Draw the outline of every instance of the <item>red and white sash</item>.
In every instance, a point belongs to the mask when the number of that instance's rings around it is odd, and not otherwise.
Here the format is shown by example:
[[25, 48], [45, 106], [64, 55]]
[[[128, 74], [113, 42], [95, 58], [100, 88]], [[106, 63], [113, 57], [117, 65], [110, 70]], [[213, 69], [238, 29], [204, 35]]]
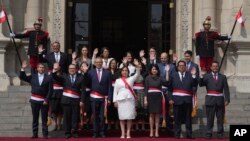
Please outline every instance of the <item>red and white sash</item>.
[[64, 89], [63, 92], [63, 96], [74, 98], [80, 98], [80, 94], [75, 91], [70, 90], [66, 89]]
[[53, 89], [56, 90], [62, 90], [63, 88], [63, 86], [59, 84], [53, 84]]
[[34, 93], [32, 93], [31, 96], [30, 100], [31, 99], [37, 101], [44, 101], [45, 99], [45, 97]]
[[135, 90], [143, 90], [144, 89], [144, 85], [141, 83], [134, 83], [133, 88]]
[[207, 95], [212, 96], [224, 96], [223, 92], [217, 91], [209, 91], [208, 90]]
[[161, 92], [159, 93], [163, 92], [158, 88], [151, 87], [148, 89], [148, 93], [157, 92]]
[[173, 89], [173, 91], [172, 95], [179, 96], [192, 96], [192, 92], [187, 91], [178, 89]]

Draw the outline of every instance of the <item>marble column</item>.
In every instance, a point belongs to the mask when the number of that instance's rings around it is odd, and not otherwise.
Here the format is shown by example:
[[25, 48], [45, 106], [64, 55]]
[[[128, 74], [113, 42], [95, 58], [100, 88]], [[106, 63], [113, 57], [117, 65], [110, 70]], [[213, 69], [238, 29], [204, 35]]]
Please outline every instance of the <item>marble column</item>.
[[183, 0], [179, 1], [180, 0], [176, 1], [176, 51], [177, 55], [180, 59], [183, 58], [184, 55], [183, 55], [186, 50], [188, 50], [192, 49], [192, 31], [193, 29], [192, 24], [192, 20], [193, 16], [192, 15], [192, 11], [193, 1], [187, 0]]

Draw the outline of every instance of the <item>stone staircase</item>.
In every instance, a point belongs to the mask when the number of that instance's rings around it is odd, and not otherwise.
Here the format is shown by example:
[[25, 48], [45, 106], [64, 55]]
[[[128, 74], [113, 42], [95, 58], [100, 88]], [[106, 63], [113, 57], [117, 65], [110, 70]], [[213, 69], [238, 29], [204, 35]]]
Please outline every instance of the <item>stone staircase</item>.
[[[30, 92], [30, 86], [9, 86], [8, 91], [6, 92], [0, 92], [0, 136], [16, 136], [20, 137], [23, 136], [27, 137], [32, 135], [32, 127], [31, 125], [32, 121], [32, 117], [31, 110], [29, 102]], [[227, 122], [225, 125], [225, 132], [226, 132], [225, 136], [228, 136], [229, 126], [231, 124], [250, 124], [250, 94], [236, 94], [235, 88], [230, 88], [231, 96], [231, 102], [227, 108], [226, 106], [226, 116]], [[193, 126], [194, 136], [199, 137], [204, 136], [205, 132], [206, 122], [206, 118], [204, 104], [205, 92], [205, 88], [198, 88], [198, 115], [193, 120]], [[217, 126], [215, 118], [214, 131], [216, 132]], [[41, 137], [41, 125], [39, 125], [39, 133]], [[51, 131], [53, 127], [54, 126], [50, 126], [49, 129]], [[185, 125], [181, 128], [185, 131]]]

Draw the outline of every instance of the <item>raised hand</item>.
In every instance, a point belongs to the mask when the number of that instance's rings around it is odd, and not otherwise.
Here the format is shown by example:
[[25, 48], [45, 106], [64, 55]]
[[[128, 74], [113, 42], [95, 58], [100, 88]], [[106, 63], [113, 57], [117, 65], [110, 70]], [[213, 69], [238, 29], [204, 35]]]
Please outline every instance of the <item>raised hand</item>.
[[196, 68], [194, 67], [192, 67], [191, 72], [192, 75], [196, 75]]
[[72, 54], [72, 59], [75, 60], [77, 56], [77, 54], [78, 53], [74, 52]]
[[139, 61], [136, 59], [134, 59], [134, 62], [133, 62], [135, 66], [138, 66], [139, 65]]
[[28, 64], [26, 60], [25, 59], [22, 63], [22, 69], [23, 69], [27, 68]]
[[145, 53], [145, 51], [144, 50], [140, 50], [139, 54], [140, 58], [144, 57]]
[[98, 53], [98, 48], [95, 48], [93, 52], [93, 55], [97, 55]]
[[123, 57], [123, 61], [122, 59], [123, 64], [127, 64], [127, 57]]
[[201, 69], [201, 73], [200, 73], [202, 77], [206, 74], [206, 71], [202, 70]]
[[145, 66], [146, 64], [146, 58], [144, 56], [142, 59], [142, 62]]
[[173, 62], [176, 62], [178, 59], [177, 55], [174, 53], [173, 56]]
[[42, 53], [45, 49], [44, 49], [42, 44], [41, 44], [39, 45], [38, 46], [38, 53]]

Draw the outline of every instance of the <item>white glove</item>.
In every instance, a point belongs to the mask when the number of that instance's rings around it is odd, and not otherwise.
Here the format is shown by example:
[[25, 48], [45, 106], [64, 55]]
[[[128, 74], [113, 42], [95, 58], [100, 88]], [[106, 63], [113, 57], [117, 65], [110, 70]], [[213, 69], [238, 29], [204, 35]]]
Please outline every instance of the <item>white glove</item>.
[[15, 34], [13, 33], [8, 34], [11, 36], [9, 37], [15, 37]]
[[229, 34], [228, 39], [232, 39], [232, 35], [231, 37]]

